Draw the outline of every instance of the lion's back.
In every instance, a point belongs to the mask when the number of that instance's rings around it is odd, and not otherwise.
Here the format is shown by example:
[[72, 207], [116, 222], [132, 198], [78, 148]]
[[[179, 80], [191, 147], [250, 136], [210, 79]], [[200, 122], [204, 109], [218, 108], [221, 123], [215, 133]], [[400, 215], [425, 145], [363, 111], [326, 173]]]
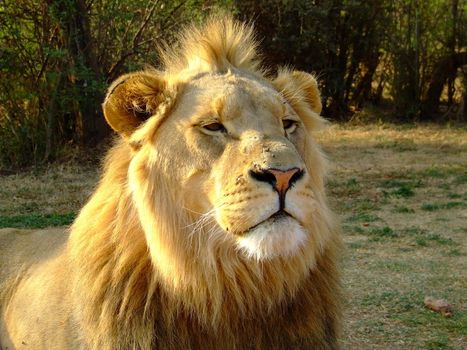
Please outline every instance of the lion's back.
[[20, 271], [26, 269], [32, 265], [39, 263], [46, 260], [53, 255], [64, 246], [68, 236], [68, 230], [65, 228], [52, 228], [37, 230], [31, 230], [11, 228], [0, 229], [0, 285], [3, 285], [5, 281], [15, 277]]

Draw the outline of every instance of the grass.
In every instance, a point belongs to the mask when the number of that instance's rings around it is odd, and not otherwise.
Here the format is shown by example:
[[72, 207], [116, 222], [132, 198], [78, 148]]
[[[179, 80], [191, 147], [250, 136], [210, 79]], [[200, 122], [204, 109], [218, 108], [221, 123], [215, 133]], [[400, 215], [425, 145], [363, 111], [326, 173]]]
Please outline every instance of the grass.
[[397, 213], [407, 213], [407, 214], [411, 213], [415, 213], [415, 210], [411, 208], [409, 208], [405, 206], [396, 206], [393, 211]]
[[[467, 221], [467, 131], [465, 127], [454, 128], [431, 125], [402, 125], [375, 124], [363, 126], [344, 125], [334, 126], [318, 135], [318, 139], [331, 159], [331, 172], [327, 184], [331, 205], [341, 218], [347, 250], [342, 262], [346, 304], [344, 330], [341, 341], [343, 349], [465, 349], [467, 342], [467, 255], [466, 251]], [[84, 167], [71, 163], [13, 175], [0, 177], [0, 226], [42, 227], [46, 225], [67, 225], [92, 192], [97, 180], [97, 167], [88, 165]], [[425, 308], [423, 302], [425, 295], [446, 299], [454, 308], [454, 317], [446, 318]]]
[[378, 216], [365, 212], [360, 212], [358, 213], [353, 215], [349, 217], [346, 221], [349, 222], [373, 222], [379, 220]]
[[68, 225], [72, 223], [76, 215], [75, 213], [67, 213], [63, 214], [32, 214], [9, 216], [0, 216], [0, 228], [8, 227], [25, 228], [43, 228], [53, 226], [61, 226]]
[[428, 203], [422, 204], [421, 208], [422, 210], [431, 211], [439, 210], [444, 209], [451, 209], [459, 207], [460, 208], [467, 208], [467, 206], [466, 202], [460, 201], [456, 202], [438, 203]]
[[[408, 127], [383, 124], [382, 125], [354, 126], [350, 125], [334, 126], [318, 135], [333, 163], [328, 189], [334, 209], [342, 216], [344, 236], [348, 248], [344, 263], [344, 284], [347, 290], [346, 299], [348, 303], [342, 343], [344, 349], [464, 349], [467, 344], [467, 281], [466, 245], [467, 199], [467, 131], [465, 127], [453, 128], [430, 125]], [[446, 318], [425, 308], [422, 302], [427, 295], [445, 299], [453, 305], [455, 312], [453, 318]]]

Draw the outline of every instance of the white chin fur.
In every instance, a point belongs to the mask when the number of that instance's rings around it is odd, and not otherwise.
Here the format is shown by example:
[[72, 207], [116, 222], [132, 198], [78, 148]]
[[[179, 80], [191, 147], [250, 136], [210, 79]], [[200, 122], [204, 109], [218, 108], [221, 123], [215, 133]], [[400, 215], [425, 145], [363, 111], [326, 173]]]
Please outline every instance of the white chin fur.
[[277, 220], [271, 219], [264, 222], [248, 232], [243, 236], [237, 238], [236, 242], [237, 248], [250, 258], [253, 258], [258, 260], [269, 259], [280, 256], [289, 256], [294, 254], [307, 238], [306, 230], [294, 219], [290, 217], [285, 217]]

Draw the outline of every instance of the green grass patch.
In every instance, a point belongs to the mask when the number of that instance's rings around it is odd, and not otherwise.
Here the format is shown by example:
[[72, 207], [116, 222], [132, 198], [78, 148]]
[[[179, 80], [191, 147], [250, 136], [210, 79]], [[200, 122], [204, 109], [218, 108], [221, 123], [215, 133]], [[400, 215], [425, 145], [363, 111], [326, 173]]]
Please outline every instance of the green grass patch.
[[405, 236], [425, 235], [429, 233], [425, 230], [418, 227], [408, 227], [401, 230], [401, 234]]
[[392, 195], [394, 195], [398, 197], [405, 197], [403, 198], [411, 197], [415, 195], [415, 193], [412, 189], [412, 188], [407, 185], [404, 185], [391, 192], [389, 193]]
[[452, 188], [451, 184], [447, 183], [448, 182], [444, 182], [438, 185], [440, 189], [447, 190], [445, 191], [450, 191]]
[[364, 198], [362, 199], [357, 199], [352, 201], [354, 205], [354, 207], [361, 211], [378, 210], [379, 208], [377, 204], [372, 200], [369, 198]]
[[442, 245], [452, 245], [457, 244], [451, 238], [447, 238], [442, 236], [438, 234], [430, 234], [426, 236], [426, 238], [427, 240], [435, 242]]
[[423, 237], [420, 236], [415, 238], [415, 241], [417, 245], [423, 247], [427, 247], [428, 245], [428, 244], [427, 240]]
[[398, 237], [398, 234], [391, 228], [387, 226], [383, 227], [379, 227], [371, 228], [370, 230], [366, 231], [369, 236], [370, 236], [372, 241], [378, 241], [384, 238], [394, 238]]
[[442, 335], [436, 338], [426, 342], [426, 347], [428, 350], [447, 349], [449, 345], [448, 337], [444, 335]]
[[366, 244], [367, 243], [359, 241], [361, 242], [352, 242], [348, 244], [349, 247], [353, 249], [358, 249], [362, 248], [366, 246]]
[[462, 252], [461, 251], [459, 248], [453, 248], [446, 252], [443, 252], [443, 255], [449, 257], [456, 257], [465, 256], [466, 254]]
[[396, 249], [400, 252], [406, 253], [415, 251], [415, 249], [411, 247], [400, 247]]
[[432, 166], [418, 172], [414, 172], [414, 176], [418, 176], [429, 177], [433, 178], [444, 179], [448, 177], [454, 177], [458, 181], [466, 181], [467, 175], [465, 168], [458, 164], [454, 165], [450, 165], [446, 164], [446, 166]]
[[348, 193], [354, 194], [360, 192], [361, 188], [361, 186], [355, 178], [352, 178], [348, 180], [345, 185], [345, 188]]
[[364, 213], [358, 213], [347, 218], [346, 221], [349, 222], [373, 222], [381, 219], [378, 216], [371, 214], [363, 212]]
[[399, 232], [401, 236], [411, 236], [415, 238], [415, 243], [419, 246], [423, 247], [427, 247], [431, 241], [432, 242], [442, 245], [453, 245], [458, 244], [450, 238], [442, 236], [436, 233], [431, 233], [423, 229], [416, 227], [408, 227]]
[[391, 180], [386, 180], [382, 182], [381, 187], [389, 190], [383, 190], [383, 194], [387, 197], [393, 196], [406, 198], [411, 197], [415, 195], [414, 189], [422, 186], [424, 184], [419, 180], [413, 181], [409, 180], [389, 179]]
[[409, 151], [413, 151], [417, 150], [417, 147], [413, 141], [409, 140], [394, 140], [396, 141], [388, 140], [389, 141], [384, 140], [383, 141], [378, 143], [374, 145], [375, 148], [382, 149], [393, 149], [396, 151], [402, 152]]
[[15, 228], [43, 228], [53, 226], [62, 226], [71, 224], [76, 217], [76, 213], [66, 213], [64, 214], [32, 214], [13, 216], [0, 216], [0, 228], [12, 227]]
[[361, 190], [361, 185], [356, 178], [352, 178], [346, 181], [340, 181], [333, 179], [328, 180], [326, 184], [331, 193], [331, 196], [340, 197], [346, 197], [355, 195], [360, 194]]
[[355, 235], [353, 234], [362, 235], [366, 235], [366, 233], [365, 229], [357, 225], [344, 225], [342, 226], [343, 232], [344, 232], [349, 235]]
[[428, 246], [428, 242], [434, 242], [441, 245], [454, 245], [457, 243], [456, 242], [449, 238], [447, 238], [443, 237], [438, 234], [430, 234], [426, 236], [417, 236], [415, 239], [416, 244], [420, 246], [424, 247]]
[[404, 179], [387, 179], [389, 180], [384, 180], [381, 185], [384, 188], [394, 188], [403, 187], [416, 188], [421, 187], [425, 184], [420, 180], [415, 180], [408, 179], [410, 180]]
[[448, 334], [466, 334], [467, 330], [467, 312], [454, 310], [453, 316], [449, 318], [443, 316], [438, 313], [431, 311], [420, 305], [420, 306], [414, 308], [411, 312], [404, 313], [394, 313], [392, 318], [397, 320], [410, 327], [418, 327], [422, 325], [428, 325], [433, 331], [432, 336], [426, 340], [426, 349], [436, 349], [453, 348], [448, 339]]
[[441, 178], [445, 176], [446, 174], [446, 172], [436, 167], [432, 167], [428, 168], [422, 172], [422, 175], [435, 178]]
[[393, 211], [397, 213], [407, 213], [405, 214], [411, 213], [415, 213], [415, 211], [414, 209], [403, 206], [399, 206], [401, 207], [396, 207]]
[[440, 203], [426, 203], [422, 204], [421, 209], [427, 211], [432, 211], [445, 209], [462, 208], [467, 208], [467, 204], [465, 202], [457, 201], [452, 201], [454, 202]]
[[467, 173], [463, 173], [465, 174], [458, 175], [454, 180], [454, 183], [457, 184], [463, 184], [467, 183]]
[[379, 307], [383, 306], [392, 313], [396, 314], [405, 312], [415, 308], [419, 305], [419, 298], [421, 298], [419, 294], [414, 292], [408, 293], [404, 293], [400, 291], [396, 290], [388, 290], [380, 293], [376, 293], [363, 298], [361, 304], [365, 306], [375, 306]]
[[374, 266], [375, 270], [381, 272], [381, 270], [387, 271], [398, 272], [406, 272], [406, 273], [412, 270], [412, 266], [408, 263], [402, 260], [386, 260], [384, 261], [380, 261], [376, 264]]

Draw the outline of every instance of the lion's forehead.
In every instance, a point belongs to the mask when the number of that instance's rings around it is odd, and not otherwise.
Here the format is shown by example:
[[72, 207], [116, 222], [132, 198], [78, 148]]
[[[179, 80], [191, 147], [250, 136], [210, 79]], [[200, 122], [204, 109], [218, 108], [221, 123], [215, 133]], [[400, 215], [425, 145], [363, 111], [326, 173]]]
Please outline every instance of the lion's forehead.
[[213, 113], [217, 115], [224, 121], [234, 120], [245, 114], [267, 114], [281, 117], [285, 112], [287, 104], [281, 94], [265, 81], [256, 80], [252, 78], [239, 75], [226, 74], [224, 75], [207, 76], [196, 80], [188, 84], [187, 91], [185, 95], [186, 103], [190, 104], [194, 110], [196, 115], [201, 115]]

